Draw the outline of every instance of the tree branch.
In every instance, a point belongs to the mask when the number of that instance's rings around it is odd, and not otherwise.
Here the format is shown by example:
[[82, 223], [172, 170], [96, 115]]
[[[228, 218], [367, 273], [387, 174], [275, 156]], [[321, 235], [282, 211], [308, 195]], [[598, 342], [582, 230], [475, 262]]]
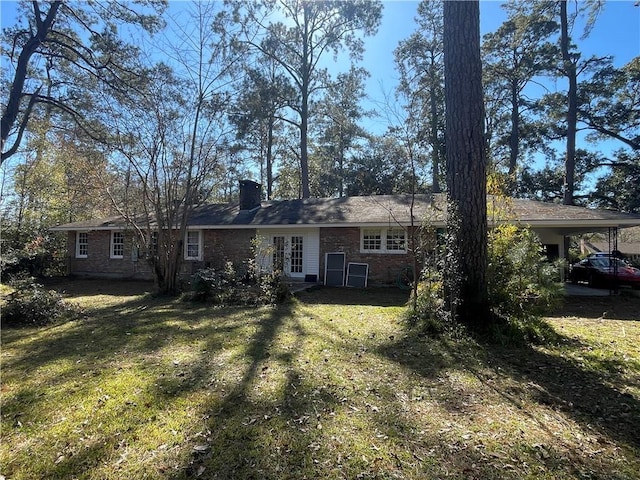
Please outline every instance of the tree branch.
[[[37, 30], [27, 41], [23, 47], [18, 59], [16, 69], [10, 91], [8, 101], [0, 122], [0, 150], [3, 152], [0, 160], [0, 165], [11, 156], [9, 151], [5, 152], [4, 148], [10, 132], [14, 125], [18, 117], [30, 59], [40, 46], [47, 38], [62, 2], [58, 1], [52, 2], [49, 10], [44, 20], [41, 19], [38, 3], [34, 0], [33, 4], [36, 20]], [[27, 110], [22, 118], [20, 129], [23, 132], [29, 119], [30, 109]], [[15, 154], [15, 150], [12, 146], [11, 151]]]

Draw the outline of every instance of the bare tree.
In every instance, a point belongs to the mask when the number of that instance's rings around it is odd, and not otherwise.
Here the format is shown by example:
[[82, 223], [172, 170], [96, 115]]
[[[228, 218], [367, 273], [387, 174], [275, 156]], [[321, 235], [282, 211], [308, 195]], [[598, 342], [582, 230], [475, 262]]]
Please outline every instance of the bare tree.
[[144, 90], [123, 98], [114, 113], [116, 144], [123, 160], [121, 166], [128, 188], [120, 198], [113, 194], [114, 202], [136, 232], [141, 243], [145, 246], [161, 292], [171, 294], [178, 290], [178, 281], [185, 250], [188, 222], [193, 210], [204, 201], [215, 184], [215, 178], [228, 152], [231, 130], [226, 122], [226, 110], [231, 101], [229, 89], [238, 58], [229, 46], [230, 17], [221, 4], [194, 2], [188, 18], [176, 18], [172, 23], [173, 35], [167, 37], [169, 43], [163, 47], [163, 54], [172, 67], [161, 64], [147, 71]]

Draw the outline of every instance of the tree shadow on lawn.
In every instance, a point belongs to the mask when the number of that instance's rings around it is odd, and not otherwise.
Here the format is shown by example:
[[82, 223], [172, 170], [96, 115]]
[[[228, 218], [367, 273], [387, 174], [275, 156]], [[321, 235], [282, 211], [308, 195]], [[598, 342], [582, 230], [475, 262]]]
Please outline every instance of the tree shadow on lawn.
[[[95, 405], [92, 423], [108, 422], [114, 411], [127, 410], [128, 425], [120, 428], [107, 423], [98, 435], [101, 444], [84, 446], [82, 440], [67, 439], [70, 450], [47, 462], [45, 478], [64, 478], [117, 463], [118, 458], [148, 427], [149, 418], [172, 416], [171, 409], [186, 403], [201, 418], [200, 429], [191, 425], [176, 434], [185, 441], [179, 446], [184, 463], [178, 466], [173, 459], [166, 465], [149, 465], [150, 469], [165, 478], [192, 478], [205, 469], [220, 478], [296, 478], [290, 473], [313, 466], [315, 456], [323, 454], [318, 425], [326, 420], [342, 394], [331, 386], [319, 386], [310, 381], [299, 357], [307, 334], [292, 312], [293, 302], [273, 308], [250, 309], [208, 308], [197, 304], [187, 305], [147, 296], [93, 311], [90, 317], [78, 322], [47, 327], [50, 334], [28, 341], [29, 354], [5, 364], [5, 376], [9, 372], [11, 383], [18, 384], [20, 376], [59, 361], [66, 367], [64, 372], [46, 377], [36, 390], [26, 386], [12, 392], [3, 404], [3, 417], [20, 419], [32, 429], [42, 421], [38, 413], [44, 405], [55, 400], [62, 387], [70, 396], [85, 391], [93, 397], [98, 385], [104, 394], [105, 406]], [[148, 361], [151, 373], [144, 390], [122, 395], [109, 391], [121, 375], [128, 375], [127, 352], [132, 353], [137, 363]], [[173, 343], [197, 345], [191, 351], [194, 356], [173, 366], [156, 355]], [[242, 349], [217, 370], [216, 365], [230, 338]], [[278, 392], [262, 395], [260, 389], [271, 385], [270, 376], [278, 377]], [[286, 323], [289, 344], [283, 349], [276, 340]], [[49, 436], [25, 432], [36, 446]], [[23, 330], [10, 333], [8, 342], [20, 341], [24, 334]], [[216, 377], [226, 376], [227, 383], [223, 389], [216, 383]], [[216, 314], [225, 320], [216, 324]], [[90, 379], [102, 376], [107, 381]]]
[[[118, 440], [129, 441], [145, 429], [149, 418], [159, 416], [175, 402], [194, 394], [199, 399], [212, 387], [208, 384], [216, 373], [216, 358], [232, 340], [234, 347], [247, 338], [243, 356], [249, 363], [244, 362], [237, 378], [228, 383], [232, 389], [213, 391], [214, 403], [195, 406], [202, 414], [206, 427], [223, 435], [215, 450], [220, 451], [229, 442], [238, 449], [227, 450], [240, 456], [234, 468], [245, 467], [243, 456], [249, 451], [265, 454], [263, 434], [251, 447], [255, 423], [264, 421], [267, 410], [274, 417], [284, 417], [294, 429], [314, 433], [312, 428], [304, 428], [311, 419], [295, 412], [308, 409], [306, 403], [319, 396], [328, 405], [333, 395], [324, 392], [316, 394], [312, 385], [306, 383], [303, 375], [292, 366], [292, 353], [299, 349], [304, 333], [299, 325], [294, 325], [296, 340], [291, 352], [272, 353], [271, 346], [283, 323], [292, 317], [290, 303], [276, 308], [212, 308], [196, 304], [190, 305], [144, 296], [115, 306], [94, 310], [89, 318], [75, 322], [47, 327], [49, 334], [35, 339], [24, 339], [24, 329], [5, 334], [5, 343], [27, 341], [28, 355], [3, 363], [5, 378], [18, 386], [20, 377], [61, 360], [66, 371], [55, 375], [48, 375], [35, 391], [26, 385], [12, 392], [3, 403], [3, 419], [16, 418], [32, 425], [39, 423], [38, 411], [44, 403], [53, 401], [62, 385], [73, 395], [86, 388], [88, 393], [100, 385], [110, 393], [102, 382], [83, 382], [82, 378], [104, 375], [114, 383], [121, 374], [127, 375], [127, 353], [132, 352], [136, 362], [149, 362], [151, 374], [145, 391], [129, 392], [128, 397], [152, 399], [144, 405], [105, 396], [108, 407], [102, 407], [94, 419], [96, 423], [105, 412], [123, 408], [136, 411], [125, 433]], [[70, 472], [75, 474], [108, 462], [116, 453], [111, 434], [103, 433], [105, 445], [90, 447], [50, 461], [46, 478], [67, 478]], [[261, 404], [259, 400], [250, 400], [253, 383], [268, 373], [268, 366], [262, 363], [276, 361], [290, 366], [282, 397], [289, 400], [280, 404]], [[188, 352], [194, 355], [183, 363], [175, 360], [175, 366], [157, 356], [164, 348], [176, 343], [194, 347]], [[193, 468], [199, 468], [204, 452], [198, 451], [190, 463], [180, 470], [182, 475], [193, 473]], [[195, 432], [179, 432], [192, 441]], [[224, 428], [218, 429], [215, 421], [222, 418]], [[223, 472], [228, 462], [223, 458], [219, 467]], [[246, 337], [248, 329], [255, 328], [254, 336]], [[235, 478], [252, 478], [243, 474]], [[305, 441], [314, 436], [305, 434]]]
[[[15, 362], [9, 359], [5, 363], [9, 366], [36, 369], [49, 363], [64, 359], [71, 361], [82, 361], [88, 358], [95, 362], [131, 351], [139, 353], [152, 352], [176, 336], [191, 335], [195, 324], [194, 320], [200, 319], [206, 307], [196, 304], [192, 308], [173, 304], [165, 299], [146, 295], [115, 305], [94, 308], [78, 319], [71, 321], [65, 321], [34, 329], [35, 334], [26, 341], [30, 354]], [[23, 338], [28, 329], [22, 328], [8, 328], [3, 331], [4, 342], [8, 345]], [[223, 331], [236, 329], [237, 325], [224, 323], [216, 327]], [[216, 310], [212, 310], [212, 317], [216, 314]], [[228, 310], [218, 310], [223, 314]]]
[[[3, 418], [28, 418], [37, 416], [41, 406], [51, 401], [48, 391], [58, 391], [61, 385], [77, 391], [92, 383], [90, 379], [113, 374], [114, 369], [126, 369], [129, 356], [135, 358], [142, 367], [151, 370], [163, 370], [170, 373], [156, 379], [158, 384], [168, 383], [175, 387], [167, 378], [180, 373], [178, 364], [167, 363], [163, 349], [178, 345], [193, 345], [206, 339], [208, 350], [221, 349], [227, 338], [233, 338], [239, 330], [246, 327], [246, 319], [255, 314], [255, 310], [248, 308], [226, 309], [213, 309], [197, 304], [190, 305], [148, 295], [134, 298], [117, 305], [92, 309], [88, 316], [73, 321], [54, 324], [36, 329], [18, 328], [3, 329], [3, 382], [20, 386], [2, 400]], [[40, 375], [42, 379], [37, 392], [31, 395], [21, 379]], [[195, 373], [183, 380], [205, 375], [202, 371]], [[48, 373], [49, 368], [55, 368], [55, 374]], [[20, 354], [10, 353], [15, 348]]]
[[394, 287], [372, 287], [368, 288], [338, 287], [316, 286], [307, 291], [302, 291], [294, 294], [300, 301], [306, 304], [353, 305], [390, 307], [388, 306], [405, 306], [409, 299], [410, 292]]
[[[529, 347], [517, 350], [494, 348], [490, 345], [485, 345], [489, 365], [497, 372], [509, 375], [523, 385], [530, 385], [542, 387], [529, 390], [537, 402], [564, 413], [588, 429], [596, 429], [617, 443], [621, 442], [636, 450], [640, 450], [640, 400], [628, 393], [623, 393], [607, 382], [604, 375], [582, 367], [563, 356], [550, 354], [535, 348]], [[609, 365], [609, 373], [616, 370]], [[613, 378], [611, 383], [622, 383]]]
[[[456, 456], [462, 447], [453, 442], [442, 455], [452, 456], [443, 468], [438, 457], [427, 458], [430, 452], [442, 446], [442, 438], [436, 434], [418, 435], [420, 425], [399, 406], [394, 386], [387, 387], [383, 379], [370, 376], [370, 388], [349, 386], [349, 371], [342, 371], [339, 379], [332, 379], [332, 373], [322, 374], [323, 361], [316, 361], [307, 367], [305, 342], [325, 344], [333, 340], [346, 351], [333, 354], [353, 357], [352, 369], [362, 368], [363, 356], [377, 356], [376, 352], [367, 353], [367, 349], [335, 326], [334, 322], [313, 316], [313, 303], [303, 313], [315, 322], [323, 322], [319, 330], [334, 329], [319, 336], [317, 332], [307, 332], [296, 314], [288, 306], [281, 306], [263, 319], [247, 346], [246, 355], [249, 361], [241, 377], [224, 398], [215, 399], [202, 409], [203, 435], [192, 444], [191, 459], [170, 478], [174, 480], [189, 478], [264, 479], [332, 478], [396, 478], [424, 478], [435, 471], [444, 474], [456, 470], [466, 478], [496, 478], [494, 464], [481, 464], [482, 456], [476, 452], [465, 452], [464, 459]], [[440, 371], [454, 362], [453, 357], [425, 353], [419, 349], [404, 345], [390, 353], [394, 357], [418, 359], [422, 365], [429, 365], [429, 374], [436, 378]], [[261, 395], [260, 386], [267, 382], [276, 383], [277, 365], [286, 370], [274, 395]], [[359, 419], [347, 429], [336, 418], [345, 415], [353, 415]], [[282, 352], [281, 333], [285, 330], [292, 336], [286, 349]], [[375, 404], [382, 398], [387, 406], [382, 412]], [[375, 444], [389, 443], [379, 450]], [[337, 430], [331, 430], [335, 421]], [[334, 362], [326, 357], [324, 362]]]
[[[382, 354], [413, 370], [421, 376], [427, 378], [433, 377], [436, 372], [450, 365], [470, 373], [483, 384], [518, 409], [526, 409], [526, 401], [532, 401], [562, 413], [573, 419], [587, 431], [596, 430], [618, 445], [623, 444], [636, 451], [640, 451], [640, 401], [630, 394], [621, 392], [609, 383], [625, 384], [621, 378], [613, 378], [613, 372], [618, 370], [615, 365], [611, 367], [611, 378], [605, 378], [601, 374], [582, 367], [562, 356], [544, 352], [531, 346], [509, 349], [489, 343], [479, 343], [477, 354], [464, 358], [454, 343], [445, 349], [451, 355], [424, 353], [425, 358], [409, 354], [402, 355], [397, 352], [411, 352], [429, 345], [427, 340], [416, 337], [408, 337], [381, 350]], [[493, 379], [506, 377], [514, 380], [516, 384], [509, 382], [510, 387], [506, 388]], [[579, 348], [576, 340], [566, 338], [566, 344]], [[445, 341], [430, 339], [440, 345], [446, 345]], [[544, 430], [544, 423], [532, 417]], [[456, 401], [449, 405], [456, 410]]]
[[[354, 440], [336, 418], [342, 415], [356, 415], [366, 423], [365, 430], [377, 424], [377, 419], [401, 415], [393, 412], [379, 412], [369, 404], [362, 405], [364, 392], [350, 390], [348, 378], [349, 372], [341, 371], [339, 380], [332, 377], [335, 372], [323, 372], [324, 368], [329, 369], [333, 359], [310, 359], [315, 354], [307, 349], [334, 342], [344, 347], [346, 352], [331, 351], [335, 354], [354, 358], [353, 368], [359, 368], [359, 355], [365, 355], [358, 343], [347, 337], [331, 320], [319, 318], [313, 315], [313, 304], [301, 310], [291, 304], [280, 306], [261, 320], [245, 351], [247, 361], [241, 374], [225, 395], [212, 400], [201, 409], [203, 435], [187, 443], [186, 450], [193, 449], [190, 460], [171, 477], [175, 480], [189, 478], [265, 479], [330, 478], [376, 478], [389, 476], [389, 472], [376, 467], [377, 458], [363, 460], [362, 449], [369, 455], [375, 455], [371, 447], [378, 439]], [[323, 334], [307, 331], [316, 322], [323, 322], [318, 328]], [[301, 324], [301, 316], [313, 321], [307, 326]], [[380, 430], [390, 422], [380, 419]], [[402, 460], [398, 459], [397, 471], [403, 470]], [[332, 430], [334, 422], [338, 423], [336, 432]], [[416, 428], [412, 425], [407, 425], [406, 431]], [[271, 392], [263, 392], [261, 388], [270, 388]], [[375, 387], [370, 393], [377, 396]], [[353, 432], [357, 438], [361, 432]]]
[[[203, 417], [208, 436], [205, 440], [206, 452], [195, 451], [187, 465], [172, 478], [190, 478], [204, 472], [217, 478], [239, 479], [296, 478], [295, 471], [308, 469], [321, 448], [318, 442], [321, 432], [318, 426], [339, 402], [339, 393], [329, 388], [319, 388], [308, 380], [307, 375], [297, 363], [307, 334], [292, 313], [291, 304], [281, 305], [260, 321], [259, 327], [247, 345], [245, 356], [249, 361], [241, 377], [224, 397], [204, 407]], [[292, 338], [285, 351], [278, 344], [278, 337], [284, 328]], [[272, 386], [277, 382], [280, 377], [279, 388], [275, 391], [262, 392], [261, 388]]]
[[[322, 369], [322, 362], [305, 364], [305, 343], [315, 339], [295, 314], [295, 303], [271, 309], [219, 309], [220, 313], [236, 312], [231, 319], [215, 324], [216, 309], [210, 310], [211, 320], [201, 321], [206, 307], [187, 308], [158, 299], [144, 297], [107, 308], [102, 313], [61, 331], [53, 340], [35, 341], [33, 354], [21, 361], [23, 370], [59, 359], [68, 359], [72, 364], [89, 357], [89, 365], [77, 367], [70, 375], [99, 369], [129, 352], [148, 354], [150, 362], [156, 362], [155, 353], [175, 342], [198, 344], [195, 358], [151, 379], [144, 394], [153, 400], [152, 411], [144, 411], [123, 440], [132, 441], [144, 431], [149, 416], [169, 414], [172, 408], [180, 408], [182, 399], [209, 397], [194, 406], [193, 414], [199, 418], [187, 431], [181, 432], [181, 464], [163, 467], [158, 461], [147, 466], [154, 475], [176, 479], [194, 478], [265, 479], [296, 478], [315, 470], [334, 478], [354, 478], [363, 472], [374, 478], [374, 467], [355, 458], [338, 458], [337, 453], [348, 455], [341, 439], [328, 436], [335, 414], [347, 410], [345, 385], [319, 381], [311, 366]], [[587, 428], [593, 426], [611, 438], [638, 448], [638, 439], [632, 436], [640, 430], [637, 399], [629, 399], [604, 383], [600, 377], [565, 360], [530, 348], [510, 351], [482, 344], [485, 361], [496, 375], [508, 375], [524, 386], [532, 382], [543, 388], [536, 392], [538, 402], [564, 412]], [[415, 471], [415, 479], [424, 471], [448, 472], [433, 463], [451, 458], [449, 466], [462, 478], [496, 478], [492, 462], [477, 452], [466, 451], [458, 459], [457, 454], [465, 445], [456, 445], [455, 440], [434, 458], [424, 456], [432, 448], [443, 448], [443, 438], [433, 434], [415, 438], [418, 425], [416, 420], [406, 416], [399, 405], [391, 411], [361, 413], [366, 424], [391, 438], [399, 446], [389, 455], [397, 455], [397, 469], [402, 472]], [[396, 340], [364, 355], [378, 355], [410, 369], [429, 382], [436, 379], [447, 367], [466, 368], [488, 385], [486, 378], [472, 360], [460, 357], [453, 349], [428, 350], [422, 339], [409, 337]], [[62, 478], [65, 465], [75, 474], [118, 457], [113, 443], [51, 465], [49, 478]], [[216, 357], [224, 351], [228, 337], [238, 337], [246, 342], [236, 371], [218, 372]], [[382, 386], [373, 394], [384, 396], [391, 405], [397, 392], [384, 388], [384, 379], [371, 378]], [[225, 388], [212, 383], [229, 374]], [[357, 344], [346, 345], [356, 362]], [[518, 393], [500, 392], [505, 398], [517, 400]], [[627, 422], [622, 426], [609, 423], [618, 416]], [[253, 329], [249, 335], [237, 333], [249, 324]], [[599, 407], [595, 409], [586, 395], [597, 399]], [[29, 408], [36, 408], [42, 400], [34, 398]], [[414, 458], [416, 443], [422, 447]], [[342, 337], [340, 343], [346, 343], [350, 338]], [[326, 302], [323, 296], [314, 304]], [[275, 387], [271, 393], [262, 389]]]

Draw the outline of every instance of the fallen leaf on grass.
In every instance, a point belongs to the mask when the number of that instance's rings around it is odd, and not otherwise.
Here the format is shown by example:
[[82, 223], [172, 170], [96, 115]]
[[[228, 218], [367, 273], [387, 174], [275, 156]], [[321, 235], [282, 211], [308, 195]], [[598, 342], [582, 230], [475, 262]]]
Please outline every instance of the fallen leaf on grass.
[[534, 448], [537, 450], [543, 459], [548, 459], [550, 455], [543, 445], [539, 444], [534, 444], [533, 447]]

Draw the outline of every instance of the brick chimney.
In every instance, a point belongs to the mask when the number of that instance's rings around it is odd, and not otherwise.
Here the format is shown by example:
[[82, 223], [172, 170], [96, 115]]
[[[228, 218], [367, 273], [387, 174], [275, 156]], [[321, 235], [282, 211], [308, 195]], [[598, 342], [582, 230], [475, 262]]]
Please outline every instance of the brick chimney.
[[261, 204], [261, 185], [251, 180], [241, 180], [239, 183], [239, 202], [240, 210], [251, 210], [260, 206]]

